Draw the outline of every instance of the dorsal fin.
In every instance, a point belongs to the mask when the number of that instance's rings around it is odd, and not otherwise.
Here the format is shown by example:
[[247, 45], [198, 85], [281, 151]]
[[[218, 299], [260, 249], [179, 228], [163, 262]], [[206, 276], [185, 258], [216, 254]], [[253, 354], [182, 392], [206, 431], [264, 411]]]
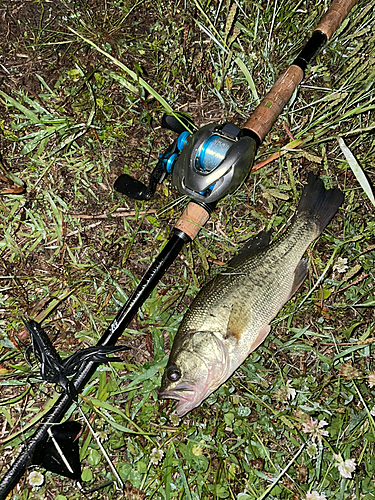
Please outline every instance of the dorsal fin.
[[239, 250], [237, 254], [233, 256], [231, 260], [226, 264], [230, 267], [235, 267], [241, 263], [247, 257], [252, 254], [260, 251], [267, 247], [269, 243], [271, 235], [271, 231], [262, 230], [261, 232], [255, 235], [248, 239], [245, 243]]

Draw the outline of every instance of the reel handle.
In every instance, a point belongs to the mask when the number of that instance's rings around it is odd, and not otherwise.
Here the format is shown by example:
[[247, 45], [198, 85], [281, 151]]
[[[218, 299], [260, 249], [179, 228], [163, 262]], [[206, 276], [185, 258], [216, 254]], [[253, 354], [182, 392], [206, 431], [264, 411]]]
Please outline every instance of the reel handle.
[[162, 128], [164, 128], [180, 134], [186, 131], [190, 132], [195, 130], [197, 128], [188, 116], [181, 113], [175, 113], [174, 115], [170, 115], [164, 114], [162, 118], [161, 124]]
[[[118, 192], [134, 200], [138, 200], [145, 201], [150, 200], [155, 193], [157, 185], [162, 183], [166, 175], [170, 171], [167, 167], [168, 159], [174, 155], [178, 150], [176, 139], [168, 149], [165, 154], [160, 157], [157, 165], [151, 175], [148, 186], [140, 181], [132, 177], [128, 174], [123, 174], [118, 177], [114, 184], [114, 189]], [[163, 114], [161, 126], [179, 134], [186, 132], [190, 132], [190, 129], [196, 130], [195, 126], [189, 117], [180, 113], [176, 113], [172, 115]]]
[[[130, 198], [136, 200], [149, 200], [153, 195], [155, 191], [152, 186], [147, 186], [143, 183], [127, 174], [121, 174], [116, 180], [114, 184], [114, 189], [118, 192], [125, 195]], [[155, 186], [156, 189], [156, 183]]]

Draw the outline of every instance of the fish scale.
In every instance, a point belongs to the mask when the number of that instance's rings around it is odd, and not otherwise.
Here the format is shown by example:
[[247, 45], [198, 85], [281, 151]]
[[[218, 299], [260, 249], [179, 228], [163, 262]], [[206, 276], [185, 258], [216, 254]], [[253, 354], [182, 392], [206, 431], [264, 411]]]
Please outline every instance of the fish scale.
[[202, 288], [184, 316], [174, 340], [168, 363], [163, 376], [159, 397], [177, 400], [176, 412], [180, 417], [197, 406], [226, 380], [241, 365], [248, 355], [262, 343], [270, 331], [270, 323], [302, 283], [307, 273], [309, 263], [303, 257], [307, 248], [321, 233], [337, 211], [343, 200], [343, 193], [337, 189], [325, 190], [322, 180], [310, 173], [295, 215], [285, 233], [274, 242], [268, 245], [269, 235], [263, 231], [254, 242], [247, 243], [240, 251], [239, 255], [230, 260], [225, 270], [210, 281]]

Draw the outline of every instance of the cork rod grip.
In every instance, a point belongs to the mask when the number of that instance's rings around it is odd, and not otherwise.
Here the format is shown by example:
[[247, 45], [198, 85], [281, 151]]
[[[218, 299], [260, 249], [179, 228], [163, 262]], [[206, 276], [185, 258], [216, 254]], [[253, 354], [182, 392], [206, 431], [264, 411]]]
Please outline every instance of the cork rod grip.
[[354, 6], [358, 0], [333, 0], [328, 10], [319, 23], [315, 29], [315, 31], [320, 31], [324, 33], [329, 40], [333, 34], [338, 28]]
[[182, 214], [180, 218], [175, 225], [175, 229], [179, 230], [183, 232], [189, 236], [192, 240], [196, 237], [200, 230], [205, 224], [209, 220], [210, 215], [206, 209], [199, 205], [193, 202], [189, 202], [189, 203]]
[[265, 137], [280, 114], [284, 107], [290, 99], [294, 91], [302, 80], [304, 75], [303, 70], [299, 67], [295, 65], [291, 65], [281, 77], [277, 81], [244, 125], [244, 127], [256, 133], [261, 141], [263, 141]]

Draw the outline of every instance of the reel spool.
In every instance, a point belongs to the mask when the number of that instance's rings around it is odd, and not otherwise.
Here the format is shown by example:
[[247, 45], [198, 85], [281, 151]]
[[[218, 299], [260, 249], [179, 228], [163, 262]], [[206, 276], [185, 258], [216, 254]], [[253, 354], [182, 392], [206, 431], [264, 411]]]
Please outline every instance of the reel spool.
[[227, 123], [223, 125], [211, 124], [204, 126], [192, 134], [187, 129], [188, 125], [184, 123], [185, 129], [181, 132], [182, 125], [174, 117], [164, 116], [162, 123], [165, 127], [180, 133], [178, 137], [163, 155], [159, 156], [159, 161], [150, 178], [149, 187], [125, 174], [121, 175], [115, 182], [115, 189], [120, 192], [134, 199], [146, 200], [151, 198], [155, 192], [157, 183], [162, 183], [168, 173], [172, 175], [172, 184], [182, 194], [195, 201], [207, 203], [215, 202], [238, 188], [246, 178], [250, 171], [257, 147], [256, 139], [232, 123]]

